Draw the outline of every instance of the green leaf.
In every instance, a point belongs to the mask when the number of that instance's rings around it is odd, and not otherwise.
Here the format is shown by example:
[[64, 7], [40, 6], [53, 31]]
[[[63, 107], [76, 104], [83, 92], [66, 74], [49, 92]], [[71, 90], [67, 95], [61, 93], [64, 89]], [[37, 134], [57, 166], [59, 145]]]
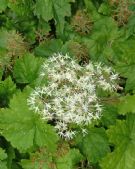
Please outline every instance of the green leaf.
[[9, 101], [12, 96], [16, 91], [16, 86], [12, 80], [10, 76], [8, 78], [3, 81], [0, 81], [0, 98], [1, 102], [0, 103], [0, 107], [3, 107], [8, 106]]
[[85, 5], [87, 10], [92, 17], [95, 22], [96, 20], [100, 19], [100, 15], [99, 15], [97, 10], [93, 2], [91, 1], [93, 0], [84, 0]]
[[55, 53], [56, 53], [60, 52], [62, 47], [63, 43], [60, 39], [54, 39], [50, 40], [49, 42], [49, 40], [45, 42], [44, 42], [41, 44], [36, 48], [35, 49], [35, 55], [44, 57], [48, 57], [54, 54]]
[[127, 79], [126, 81], [126, 85], [125, 87], [126, 91], [133, 90], [135, 90], [135, 77], [133, 75], [135, 72], [135, 59], [134, 55], [135, 51], [134, 45], [135, 41], [135, 38], [132, 38], [127, 40], [123, 40], [119, 43], [115, 45], [117, 46], [114, 46], [115, 53], [117, 54], [117, 58], [115, 59], [118, 59], [114, 62], [116, 62], [116, 69], [120, 74], [121, 76], [126, 78]]
[[70, 2], [72, 1], [68, 0], [56, 0], [58, 1], [52, 0], [37, 0], [35, 7], [35, 14], [39, 17], [40, 17], [46, 21], [48, 21], [54, 18], [56, 22], [56, 25], [58, 34], [63, 34], [64, 27], [65, 21], [65, 17], [67, 16], [71, 16], [71, 11]]
[[30, 155], [30, 159], [25, 159], [21, 160], [21, 165], [23, 169], [40, 169], [38, 168], [45, 169], [50, 169], [51, 165], [53, 165], [52, 157], [51, 154], [48, 153], [45, 148], [42, 148], [40, 149], [34, 153], [31, 153]]
[[111, 11], [112, 10], [108, 7], [110, 7], [108, 3], [105, 2], [101, 4], [98, 10], [98, 12], [104, 15], [110, 15]]
[[13, 74], [16, 81], [18, 83], [32, 84], [33, 85], [38, 77], [39, 75], [40, 68], [42, 61], [42, 59], [38, 58], [37, 58], [31, 54], [26, 54], [25, 56], [17, 60], [15, 64]]
[[75, 149], [70, 149], [68, 153], [65, 155], [61, 157], [57, 157], [56, 163], [57, 169], [73, 169], [77, 163], [78, 164], [83, 158], [84, 157], [80, 154], [79, 150]]
[[5, 152], [1, 147], [0, 150], [0, 160], [5, 160], [7, 158], [7, 154]]
[[67, 152], [62, 155], [59, 156], [57, 153], [55, 158], [55, 154], [51, 154], [46, 151], [46, 149], [42, 148], [38, 151], [30, 154], [30, 159], [22, 160], [21, 161], [21, 165], [23, 168], [24, 169], [40, 169], [38, 168], [47, 169], [53, 168], [62, 169], [73, 169], [83, 158], [84, 157], [80, 154], [79, 150], [75, 149], [71, 149]]
[[118, 107], [119, 109], [119, 114], [124, 114], [131, 113], [129, 112], [135, 113], [135, 95], [128, 95], [126, 96], [121, 98], [121, 101]]
[[80, 136], [81, 138], [81, 140], [77, 143], [81, 151], [86, 156], [89, 161], [89, 162], [96, 163], [102, 158], [110, 151], [109, 146], [108, 140], [104, 129], [102, 128], [91, 128], [93, 129], [89, 129], [88, 134], [84, 137]]
[[15, 15], [23, 17], [21, 16], [27, 16], [32, 15], [32, 12], [30, 12], [34, 9], [30, 7], [33, 7], [33, 2], [34, 4], [33, 0], [28, 0], [30, 1], [26, 0], [22, 0], [12, 1], [8, 0], [8, 6], [15, 14]]
[[3, 69], [0, 69], [0, 81], [1, 81], [3, 73]]
[[14, 161], [13, 160], [11, 169], [21, 169], [23, 168], [19, 165]]
[[8, 37], [8, 32], [7, 31], [3, 29], [4, 30], [0, 30], [0, 48], [5, 49], [6, 49], [7, 45]]
[[100, 164], [102, 168], [103, 169], [134, 169], [135, 164], [135, 160], [134, 156], [135, 152], [135, 116], [134, 114], [130, 114], [125, 122], [124, 120], [122, 121], [119, 120], [115, 126], [111, 126], [109, 130], [108, 131], [108, 135], [110, 142], [111, 143], [115, 145], [115, 147], [114, 151], [110, 153], [102, 160]]
[[35, 14], [39, 17], [41, 17], [46, 21], [48, 21], [52, 19], [53, 17], [53, 5], [52, 0], [37, 0], [36, 3], [35, 8], [35, 12], [34, 10]]
[[0, 161], [0, 169], [8, 169], [6, 165], [6, 162]]
[[[131, 63], [127, 64], [128, 63], [119, 63], [116, 68], [117, 71], [120, 72], [121, 76], [127, 78], [126, 82], [126, 86], [125, 87], [126, 91], [133, 90], [135, 90], [135, 77], [133, 75], [135, 72], [135, 64], [132, 60]], [[131, 59], [129, 55], [125, 58], [129, 60], [130, 59]]]
[[118, 115], [117, 112], [118, 110], [116, 109], [118, 108], [110, 105], [104, 105], [104, 106], [101, 119], [102, 124], [107, 127], [116, 123], [117, 115]]
[[7, 150], [8, 157], [7, 158], [7, 167], [10, 169], [12, 168], [13, 163], [13, 159], [15, 159], [15, 150], [9, 143]]
[[1, 147], [0, 150], [0, 169], [7, 169], [6, 162], [4, 161], [7, 157], [7, 155], [3, 149]]
[[130, 36], [134, 36], [135, 32], [135, 15], [131, 15], [128, 20], [128, 22], [125, 28], [126, 32], [126, 38], [129, 38]]
[[52, 0], [53, 1], [54, 9], [54, 14], [56, 21], [56, 26], [58, 34], [63, 34], [64, 27], [65, 21], [65, 17], [67, 16], [71, 16], [71, 11], [70, 7], [71, 9], [70, 4], [70, 0], [56, 0], [58, 1]]
[[93, 59], [97, 61], [97, 60], [106, 62], [107, 58], [109, 61], [114, 56], [114, 52], [112, 46], [112, 45], [116, 40], [119, 36], [119, 34], [117, 26], [113, 19], [109, 17], [104, 17], [94, 23], [93, 31], [92, 35], [88, 38], [85, 38], [84, 41], [88, 49], [89, 49], [90, 55], [92, 58]]
[[12, 80], [10, 76], [9, 77], [4, 80], [5, 81], [0, 81], [0, 94], [1, 96], [3, 92], [5, 94], [9, 96], [10, 96], [14, 94], [16, 90], [16, 86]]
[[49, 22], [45, 22], [44, 20], [40, 20], [38, 25], [38, 29], [37, 33], [39, 34], [39, 40], [38, 38], [39, 42], [40, 42], [47, 39], [47, 37], [43, 37], [47, 35], [48, 35], [51, 30], [51, 28]]
[[1, 133], [7, 140], [11, 142], [12, 146], [16, 148], [21, 152], [25, 152], [29, 149], [35, 146], [44, 146], [51, 151], [55, 150], [56, 146], [56, 143], [58, 139], [53, 128], [39, 117], [39, 116], [30, 110], [27, 104], [27, 99], [29, 94], [30, 93], [26, 91], [22, 93], [20, 92], [11, 99], [10, 104], [10, 108], [1, 110], [0, 113], [0, 129]]
[[0, 13], [6, 9], [8, 4], [8, 1], [6, 0], [1, 0], [0, 3]]

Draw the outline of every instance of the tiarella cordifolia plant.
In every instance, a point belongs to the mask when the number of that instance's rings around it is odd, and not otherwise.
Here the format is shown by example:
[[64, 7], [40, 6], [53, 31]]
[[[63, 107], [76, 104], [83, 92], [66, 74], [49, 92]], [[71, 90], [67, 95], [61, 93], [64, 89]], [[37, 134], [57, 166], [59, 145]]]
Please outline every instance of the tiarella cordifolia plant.
[[116, 82], [118, 75], [113, 72], [110, 67], [104, 66], [100, 63], [90, 63], [82, 67], [76, 61], [72, 59], [67, 55], [58, 54], [54, 54], [48, 61], [43, 64], [40, 74], [40, 78], [44, 78], [47, 76], [48, 80], [48, 84], [37, 88], [31, 93], [27, 101], [30, 109], [41, 115], [44, 120], [54, 121], [55, 128], [57, 129], [59, 135], [67, 139], [72, 139], [76, 133], [75, 129], [73, 129], [72, 125], [79, 126], [82, 130], [83, 134], [87, 133], [85, 126], [89, 124], [94, 120], [98, 120], [101, 116], [102, 108], [102, 104], [100, 103], [100, 99], [97, 94], [97, 89], [100, 88], [105, 91], [111, 91], [115, 90], [117, 85]]

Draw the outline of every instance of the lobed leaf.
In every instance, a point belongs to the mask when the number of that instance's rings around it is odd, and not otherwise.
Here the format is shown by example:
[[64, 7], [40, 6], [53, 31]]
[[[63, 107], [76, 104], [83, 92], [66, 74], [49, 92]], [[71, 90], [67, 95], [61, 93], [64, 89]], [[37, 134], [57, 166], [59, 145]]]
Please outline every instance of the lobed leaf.
[[71, 16], [70, 0], [56, 0], [58, 1], [52, 0], [37, 0], [36, 4], [35, 5], [35, 11], [34, 11], [37, 16], [42, 18], [43, 19], [48, 22], [49, 20], [54, 19], [55, 19], [56, 23], [57, 30], [58, 34], [63, 34], [64, 27], [65, 21], [65, 17], [67, 16]]
[[61, 157], [58, 157], [56, 161], [56, 163], [57, 169], [73, 169], [77, 163], [78, 164], [83, 158], [84, 157], [80, 154], [79, 150], [75, 149], [70, 149], [68, 153], [65, 155]]
[[129, 114], [127, 120], [119, 121], [121, 120], [118, 120], [116, 125], [109, 128], [108, 130], [108, 134], [110, 142], [111, 143], [115, 145], [115, 147], [114, 151], [110, 153], [102, 160], [100, 164], [102, 169], [134, 169], [135, 163], [134, 153], [135, 151], [135, 115], [133, 114]]
[[132, 113], [130, 112], [135, 113], [135, 95], [128, 95], [126, 96], [121, 98], [121, 101], [118, 107], [119, 109], [119, 114], [123, 114]]
[[34, 83], [36, 80], [39, 74], [40, 68], [41, 62], [42, 64], [42, 59], [38, 58], [37, 59], [34, 55], [30, 54], [26, 54], [25, 56], [17, 60], [15, 64], [13, 74], [15, 79], [17, 83], [30, 84], [34, 84]]
[[89, 162], [96, 163], [107, 154], [110, 150], [108, 141], [107, 137], [105, 133], [105, 130], [102, 128], [91, 128], [93, 129], [89, 129], [88, 134], [85, 136], [83, 138], [81, 134], [80, 138], [81, 136], [81, 140], [77, 143], [81, 151], [86, 156], [89, 161]]
[[3, 149], [1, 147], [0, 149], [0, 169], [7, 169], [6, 162], [7, 161], [3, 161], [7, 158], [7, 155]]
[[14, 95], [13, 99], [11, 99], [10, 106], [10, 107], [6, 109], [2, 109], [0, 112], [0, 131], [3, 136], [16, 148], [21, 152], [27, 152], [28, 150], [29, 149], [35, 147], [33, 146], [38, 146], [40, 147], [45, 146], [48, 150], [53, 151], [56, 147], [56, 143], [58, 139], [56, 134], [53, 128], [34, 113], [28, 108], [27, 103], [28, 92], [18, 92], [18, 94]]

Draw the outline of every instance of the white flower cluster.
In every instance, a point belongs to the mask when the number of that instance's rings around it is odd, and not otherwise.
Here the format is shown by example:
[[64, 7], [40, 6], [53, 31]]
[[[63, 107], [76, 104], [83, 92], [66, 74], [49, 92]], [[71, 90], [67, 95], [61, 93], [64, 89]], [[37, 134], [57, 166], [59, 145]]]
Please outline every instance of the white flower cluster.
[[89, 63], [88, 65], [81, 67], [77, 62], [67, 55], [55, 54], [45, 62], [42, 67], [40, 75], [40, 78], [48, 77], [48, 84], [37, 88], [33, 91], [27, 101], [28, 104], [31, 110], [34, 110], [35, 112], [40, 114], [42, 118], [46, 120], [50, 120], [54, 121], [55, 125], [59, 135], [64, 138], [68, 139], [72, 139], [77, 132], [73, 129], [73, 125], [81, 126], [82, 130], [83, 135], [84, 134], [88, 133], [84, 127], [92, 122], [92, 121], [100, 118], [102, 110], [102, 106], [100, 103], [100, 99], [97, 95], [97, 89], [100, 88], [106, 91], [112, 91], [116, 89], [116, 82], [118, 75], [113, 73], [110, 67], [102, 66], [101, 63], [97, 64]]

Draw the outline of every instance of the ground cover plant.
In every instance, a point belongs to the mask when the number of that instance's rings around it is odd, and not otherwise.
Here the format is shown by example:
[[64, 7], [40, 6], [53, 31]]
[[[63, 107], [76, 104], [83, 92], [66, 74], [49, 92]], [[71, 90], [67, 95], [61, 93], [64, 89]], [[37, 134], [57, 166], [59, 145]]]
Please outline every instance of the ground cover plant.
[[0, 0], [0, 169], [135, 169], [135, 74], [135, 0], [28, 0]]

